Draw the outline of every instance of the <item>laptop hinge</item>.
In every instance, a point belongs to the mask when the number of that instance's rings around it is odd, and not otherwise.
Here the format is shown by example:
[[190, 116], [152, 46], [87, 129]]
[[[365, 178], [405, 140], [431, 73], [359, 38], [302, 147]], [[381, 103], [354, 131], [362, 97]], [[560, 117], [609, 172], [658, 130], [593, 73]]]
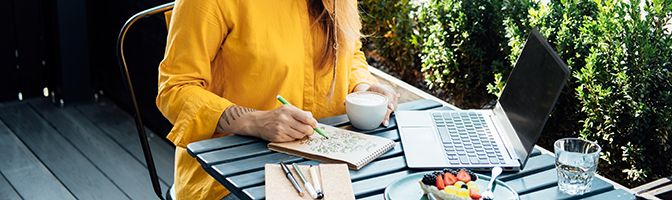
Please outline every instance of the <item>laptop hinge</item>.
[[511, 124], [504, 110], [498, 101], [493, 110], [493, 120], [497, 127], [504, 144], [511, 155], [512, 159], [517, 160], [522, 164], [524, 159], [527, 158], [528, 152], [525, 150], [523, 145], [515, 130]]

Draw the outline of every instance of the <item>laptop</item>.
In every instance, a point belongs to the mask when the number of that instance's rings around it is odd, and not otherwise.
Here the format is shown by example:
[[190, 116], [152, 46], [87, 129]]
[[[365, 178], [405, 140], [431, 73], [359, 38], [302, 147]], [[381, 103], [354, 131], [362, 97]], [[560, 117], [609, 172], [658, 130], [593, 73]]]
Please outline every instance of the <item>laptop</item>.
[[523, 169], [529, 155], [538, 139], [551, 112], [570, 74], [568, 68], [537, 30], [532, 30], [518, 59], [494, 108], [489, 110], [470, 110], [450, 111], [446, 110], [410, 111], [396, 111], [396, 118], [407, 164], [411, 168], [429, 168], [462, 167], [478, 170], [488, 170], [496, 166], [502, 167], [506, 171], [515, 171]]

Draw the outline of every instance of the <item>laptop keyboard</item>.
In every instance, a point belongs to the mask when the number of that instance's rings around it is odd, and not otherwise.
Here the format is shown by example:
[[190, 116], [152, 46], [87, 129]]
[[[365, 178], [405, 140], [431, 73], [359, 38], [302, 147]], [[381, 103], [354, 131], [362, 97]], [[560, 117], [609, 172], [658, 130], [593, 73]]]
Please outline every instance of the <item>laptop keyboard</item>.
[[433, 120], [436, 126], [442, 140], [448, 159], [451, 164], [504, 164], [504, 160], [502, 155], [482, 114], [474, 112], [446, 112], [438, 113], [432, 113]]

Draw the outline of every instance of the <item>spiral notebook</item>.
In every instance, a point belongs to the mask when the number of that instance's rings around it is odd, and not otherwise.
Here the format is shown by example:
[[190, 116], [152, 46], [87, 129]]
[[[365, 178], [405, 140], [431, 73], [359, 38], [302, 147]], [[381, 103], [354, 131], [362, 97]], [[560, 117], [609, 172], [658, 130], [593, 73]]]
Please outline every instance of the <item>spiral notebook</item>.
[[324, 130], [329, 138], [327, 139], [317, 134], [311, 136], [297, 141], [281, 143], [269, 143], [267, 147], [271, 150], [326, 163], [346, 163], [350, 169], [358, 170], [359, 169], [388, 151], [395, 147], [395, 141], [385, 138], [332, 127], [327, 125], [319, 124], [318, 127]]

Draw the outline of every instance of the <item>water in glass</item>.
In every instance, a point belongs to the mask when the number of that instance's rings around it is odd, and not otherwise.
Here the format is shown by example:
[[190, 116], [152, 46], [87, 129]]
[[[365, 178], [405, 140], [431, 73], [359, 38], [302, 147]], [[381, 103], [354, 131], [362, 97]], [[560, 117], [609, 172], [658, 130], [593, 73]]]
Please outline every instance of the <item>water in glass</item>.
[[599, 158], [600, 146], [593, 142], [583, 140], [574, 138], [567, 138], [556, 141], [554, 147], [556, 158], [555, 163], [558, 176], [558, 186], [562, 192], [572, 195], [580, 195], [590, 190], [592, 181], [598, 164]]

